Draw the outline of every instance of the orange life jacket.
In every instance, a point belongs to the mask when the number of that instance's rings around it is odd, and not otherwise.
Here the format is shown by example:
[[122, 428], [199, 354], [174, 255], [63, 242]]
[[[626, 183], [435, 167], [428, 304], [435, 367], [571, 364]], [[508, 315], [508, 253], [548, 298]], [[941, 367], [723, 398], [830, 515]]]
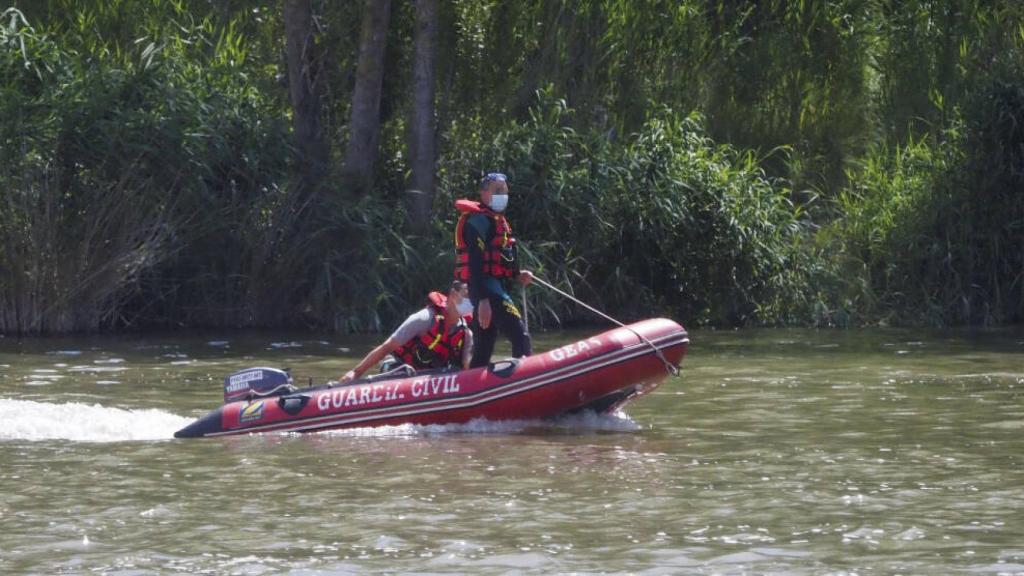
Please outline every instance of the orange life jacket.
[[461, 318], [454, 331], [450, 335], [445, 328], [445, 307], [447, 296], [437, 292], [432, 292], [428, 295], [429, 305], [434, 317], [433, 324], [428, 332], [414, 337], [393, 352], [394, 356], [417, 369], [438, 368], [453, 365], [461, 367], [461, 359], [466, 327], [465, 323]]
[[456, 261], [455, 268], [455, 278], [467, 282], [470, 276], [469, 265], [469, 254], [463, 236], [464, 227], [468, 218], [475, 214], [485, 214], [491, 221], [490, 238], [484, 240], [484, 246], [481, 246], [483, 257], [483, 275], [501, 279], [513, 277], [516, 273], [516, 263], [515, 239], [511, 233], [511, 229], [505, 217], [483, 206], [478, 202], [466, 200], [457, 200], [455, 206], [461, 214], [456, 227], [455, 236]]

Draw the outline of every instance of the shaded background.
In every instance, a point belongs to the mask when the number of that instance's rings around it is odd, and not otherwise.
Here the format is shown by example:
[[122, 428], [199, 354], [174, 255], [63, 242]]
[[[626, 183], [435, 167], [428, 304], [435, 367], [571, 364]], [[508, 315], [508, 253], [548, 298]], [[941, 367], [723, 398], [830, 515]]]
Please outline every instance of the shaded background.
[[[454, 199], [472, 193], [482, 172], [507, 171], [515, 194], [509, 211], [528, 268], [625, 320], [662, 314], [696, 325], [1000, 324], [1021, 322], [1024, 305], [1024, 60], [1024, 7], [1012, 1], [626, 1], [622, 0], [369, 2], [181, 0], [15, 1], [0, 17], [0, 321], [2, 333], [48, 333], [169, 327], [304, 327], [349, 332], [387, 329], [451, 276]], [[529, 291], [534, 326], [587, 321], [582, 311], [537, 288]]]

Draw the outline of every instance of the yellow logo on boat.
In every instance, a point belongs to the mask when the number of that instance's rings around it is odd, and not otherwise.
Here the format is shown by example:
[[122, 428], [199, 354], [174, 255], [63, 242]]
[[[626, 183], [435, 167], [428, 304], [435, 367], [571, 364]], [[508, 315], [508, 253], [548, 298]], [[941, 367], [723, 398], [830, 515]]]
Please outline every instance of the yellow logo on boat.
[[264, 401], [259, 401], [248, 405], [243, 408], [240, 414], [240, 422], [245, 423], [255, 421], [261, 419], [263, 415]]

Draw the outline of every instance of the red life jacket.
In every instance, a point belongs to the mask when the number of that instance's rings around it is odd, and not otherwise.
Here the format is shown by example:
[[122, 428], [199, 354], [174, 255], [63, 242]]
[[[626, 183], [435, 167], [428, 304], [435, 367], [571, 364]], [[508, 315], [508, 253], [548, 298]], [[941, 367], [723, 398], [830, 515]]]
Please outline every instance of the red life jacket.
[[465, 323], [461, 318], [452, 333], [448, 334], [445, 328], [445, 308], [447, 297], [439, 292], [431, 292], [428, 296], [429, 302], [428, 306], [432, 311], [434, 319], [433, 324], [428, 332], [414, 337], [393, 352], [394, 356], [417, 369], [438, 368], [451, 365], [461, 367], [461, 359], [466, 327]]
[[485, 214], [491, 221], [490, 236], [482, 247], [483, 257], [483, 271], [484, 275], [500, 279], [510, 278], [516, 275], [517, 269], [515, 262], [515, 239], [511, 234], [511, 229], [505, 217], [474, 201], [464, 200], [456, 200], [455, 208], [462, 213], [457, 224], [455, 234], [455, 245], [456, 253], [455, 276], [459, 280], [468, 281], [470, 276], [468, 251], [463, 238], [464, 226], [469, 217], [475, 214]]

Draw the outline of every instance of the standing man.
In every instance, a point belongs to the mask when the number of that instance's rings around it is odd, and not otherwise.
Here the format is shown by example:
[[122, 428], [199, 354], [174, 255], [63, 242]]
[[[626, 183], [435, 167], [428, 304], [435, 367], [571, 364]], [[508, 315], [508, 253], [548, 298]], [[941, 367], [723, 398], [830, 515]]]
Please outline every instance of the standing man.
[[514, 277], [522, 286], [531, 283], [534, 275], [529, 271], [519, 269], [515, 242], [509, 225], [503, 214], [510, 198], [506, 175], [499, 173], [490, 173], [481, 180], [479, 188], [480, 202], [461, 199], [455, 202], [455, 208], [461, 213], [455, 232], [456, 260], [455, 277], [469, 284], [469, 296], [474, 308], [473, 331], [476, 339], [470, 367], [486, 366], [490, 361], [498, 329], [511, 341], [513, 358], [532, 354], [532, 345], [520, 312], [505, 289], [503, 282]]

